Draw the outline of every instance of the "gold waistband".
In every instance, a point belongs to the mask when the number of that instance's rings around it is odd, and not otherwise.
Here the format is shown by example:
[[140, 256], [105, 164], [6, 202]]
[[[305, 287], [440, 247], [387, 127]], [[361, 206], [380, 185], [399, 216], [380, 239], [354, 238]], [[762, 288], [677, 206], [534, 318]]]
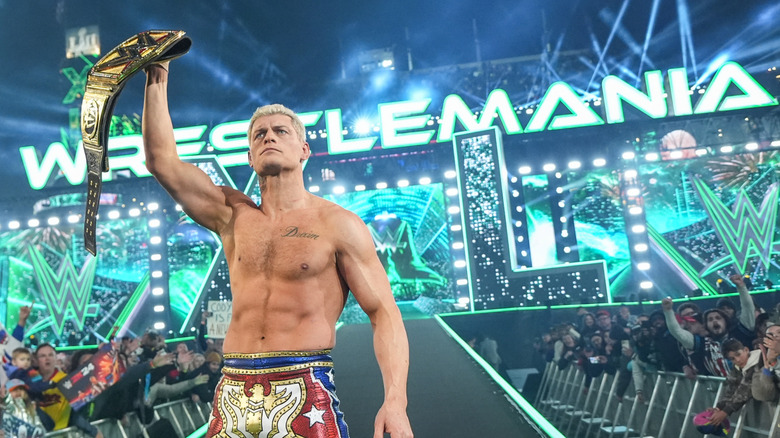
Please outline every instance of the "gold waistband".
[[333, 367], [333, 361], [315, 361], [302, 364], [291, 365], [279, 367], [258, 369], [253, 369], [235, 368], [226, 366], [222, 368], [222, 373], [225, 375], [251, 375], [270, 374], [287, 372], [303, 370], [316, 367]]
[[331, 349], [322, 349], [324, 350], [310, 351], [279, 351], [255, 353], [227, 353], [223, 354], [223, 359], [260, 359], [267, 358], [290, 357], [311, 357], [326, 354], [331, 354]]

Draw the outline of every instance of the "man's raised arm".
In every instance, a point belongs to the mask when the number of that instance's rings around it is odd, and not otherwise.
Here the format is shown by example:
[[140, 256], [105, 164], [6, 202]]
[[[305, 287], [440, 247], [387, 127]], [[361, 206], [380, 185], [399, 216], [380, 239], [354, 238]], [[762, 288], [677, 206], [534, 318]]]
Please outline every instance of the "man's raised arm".
[[181, 161], [177, 152], [172, 123], [168, 107], [167, 85], [168, 81], [168, 63], [150, 65], [147, 70], [142, 126], [143, 141], [147, 168], [172, 197], [194, 221], [216, 232], [229, 218], [231, 212], [226, 199], [229, 191], [234, 189], [215, 186], [209, 177], [194, 165]]

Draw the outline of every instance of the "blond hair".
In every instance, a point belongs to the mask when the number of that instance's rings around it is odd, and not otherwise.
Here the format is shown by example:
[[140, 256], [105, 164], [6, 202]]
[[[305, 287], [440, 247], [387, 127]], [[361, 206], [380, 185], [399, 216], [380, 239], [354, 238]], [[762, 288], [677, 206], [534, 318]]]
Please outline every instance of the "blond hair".
[[250, 145], [252, 141], [251, 134], [252, 128], [254, 123], [258, 118], [277, 114], [281, 114], [290, 117], [294, 129], [301, 141], [305, 141], [305, 129], [302, 122], [295, 112], [281, 104], [271, 104], [257, 108], [250, 120], [247, 134]]

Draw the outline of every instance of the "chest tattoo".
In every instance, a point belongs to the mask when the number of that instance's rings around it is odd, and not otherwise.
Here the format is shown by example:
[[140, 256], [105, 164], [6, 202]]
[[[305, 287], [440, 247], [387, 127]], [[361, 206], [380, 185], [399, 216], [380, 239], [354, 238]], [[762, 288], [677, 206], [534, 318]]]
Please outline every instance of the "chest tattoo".
[[315, 240], [320, 236], [317, 234], [309, 232], [305, 232], [299, 231], [298, 227], [294, 226], [286, 227], [285, 233], [281, 235], [281, 237], [296, 238], [306, 238]]

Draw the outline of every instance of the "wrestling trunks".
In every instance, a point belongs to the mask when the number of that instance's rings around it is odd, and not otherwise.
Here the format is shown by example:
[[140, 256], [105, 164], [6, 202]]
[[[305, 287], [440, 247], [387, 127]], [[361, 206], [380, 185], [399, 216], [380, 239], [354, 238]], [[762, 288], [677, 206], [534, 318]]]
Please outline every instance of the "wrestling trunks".
[[217, 386], [208, 429], [207, 437], [244, 438], [253, 437], [348, 438], [348, 430], [340, 410], [333, 380], [333, 364], [329, 349], [311, 352], [278, 352], [251, 354], [232, 353], [224, 355], [223, 376]]

